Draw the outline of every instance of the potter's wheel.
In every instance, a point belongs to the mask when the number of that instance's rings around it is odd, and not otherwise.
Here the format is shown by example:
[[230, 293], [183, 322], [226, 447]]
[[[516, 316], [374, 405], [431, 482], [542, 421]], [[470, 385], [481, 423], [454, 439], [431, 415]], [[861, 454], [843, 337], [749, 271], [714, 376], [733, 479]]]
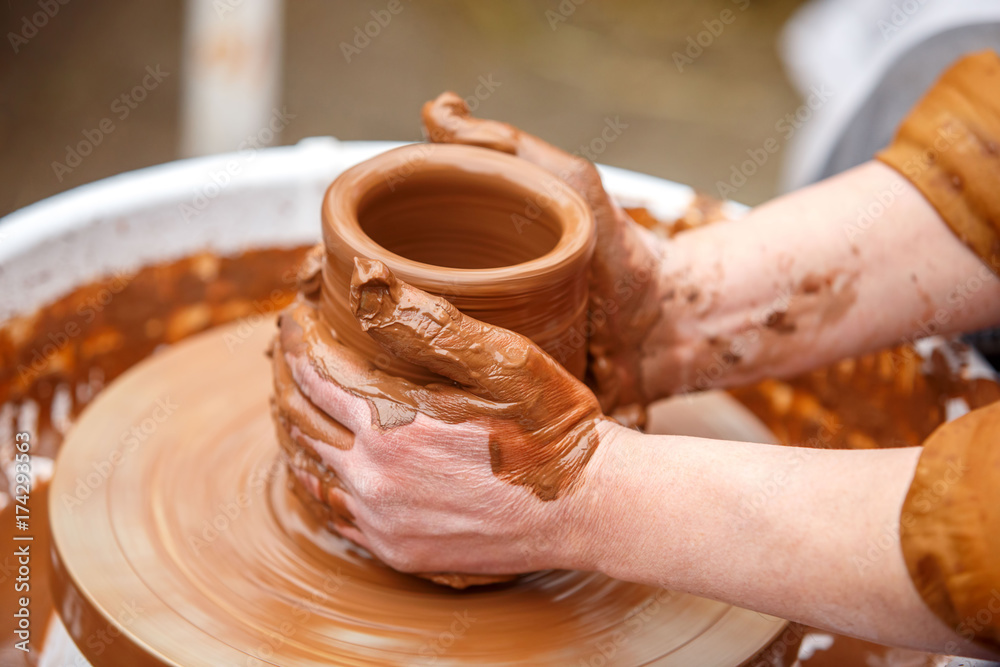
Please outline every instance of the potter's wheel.
[[[349, 543], [317, 529], [287, 490], [269, 411], [270, 369], [263, 352], [275, 330], [269, 321], [252, 328], [246, 322], [215, 329], [185, 341], [139, 364], [106, 389], [84, 413], [62, 446], [50, 493], [54, 549], [59, 562], [56, 603], [69, 632], [94, 665], [428, 664], [509, 663], [592, 665], [738, 665], [750, 659], [780, 633], [786, 622], [705, 599], [578, 572], [541, 572], [507, 584], [456, 592], [376, 565]], [[82, 639], [108, 627], [120, 627], [123, 634], [97, 652]]]

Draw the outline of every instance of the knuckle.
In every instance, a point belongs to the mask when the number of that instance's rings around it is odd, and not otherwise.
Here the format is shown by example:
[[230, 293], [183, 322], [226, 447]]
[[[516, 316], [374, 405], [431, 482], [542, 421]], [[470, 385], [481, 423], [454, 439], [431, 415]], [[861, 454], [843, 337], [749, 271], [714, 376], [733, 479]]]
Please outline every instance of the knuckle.
[[388, 483], [386, 479], [381, 475], [376, 473], [366, 473], [357, 476], [354, 481], [354, 495], [367, 505], [374, 506], [379, 506], [384, 503], [389, 494]]
[[411, 545], [404, 541], [397, 540], [390, 545], [386, 545], [385, 552], [383, 555], [383, 559], [389, 566], [398, 571], [406, 573], [414, 573], [423, 571], [427, 569], [426, 559], [422, 558]]
[[373, 521], [388, 527], [392, 527], [397, 519], [399, 512], [406, 508], [406, 499], [400, 486], [387, 476], [380, 473], [367, 473], [356, 479], [354, 485], [354, 496], [371, 511]]
[[380, 554], [381, 559], [388, 565], [394, 569], [405, 572], [409, 570], [405, 569], [409, 563], [406, 555], [396, 540], [390, 540], [381, 545]]
[[395, 518], [390, 514], [384, 511], [379, 511], [370, 511], [367, 518], [370, 526], [374, 530], [381, 536], [387, 540], [394, 543], [398, 539], [399, 525]]

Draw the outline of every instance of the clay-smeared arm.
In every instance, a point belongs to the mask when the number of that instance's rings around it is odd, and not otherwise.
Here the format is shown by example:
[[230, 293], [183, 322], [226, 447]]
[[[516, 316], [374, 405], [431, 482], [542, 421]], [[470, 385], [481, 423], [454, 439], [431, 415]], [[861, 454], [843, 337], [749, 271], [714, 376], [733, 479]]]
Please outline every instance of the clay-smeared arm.
[[787, 376], [904, 341], [909, 342], [928, 335], [977, 330], [1000, 322], [1000, 283], [992, 271], [956, 237], [918, 190], [899, 173], [881, 163], [871, 162], [756, 208], [743, 220], [713, 224], [675, 236], [661, 272], [661, 283], [674, 285], [661, 305], [663, 314], [644, 344], [644, 394], [652, 396], [747, 383], [769, 376]]
[[450, 92], [424, 106], [423, 119], [429, 140], [476, 145], [510, 153], [540, 165], [567, 181], [590, 203], [599, 229], [591, 288], [591, 372], [596, 392], [606, 410], [634, 403], [642, 405], [677, 392], [745, 384], [770, 376], [787, 376], [897, 343], [935, 334], [967, 331], [1000, 323], [1000, 284], [992, 271], [961, 243], [919, 191], [901, 174], [875, 161], [758, 207], [742, 220], [704, 226], [664, 241], [639, 228], [605, 192], [594, 166], [508, 124], [471, 117], [463, 100]]

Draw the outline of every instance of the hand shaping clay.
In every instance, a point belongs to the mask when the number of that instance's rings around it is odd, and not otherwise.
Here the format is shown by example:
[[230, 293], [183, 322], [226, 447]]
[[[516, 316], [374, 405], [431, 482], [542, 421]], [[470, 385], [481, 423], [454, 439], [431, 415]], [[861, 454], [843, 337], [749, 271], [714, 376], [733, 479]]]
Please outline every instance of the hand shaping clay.
[[[315, 405], [289, 365], [289, 358], [305, 358], [319, 376], [369, 401], [378, 428], [390, 428], [411, 422], [419, 410], [448, 421], [462, 420], [471, 408], [468, 398], [455, 398], [455, 405], [422, 399], [424, 384], [447, 382], [433, 353], [425, 354], [420, 366], [400, 359], [388, 343], [399, 340], [385, 333], [392, 327], [415, 326], [409, 318], [448, 319], [456, 328], [451, 335], [473, 339], [480, 333], [466, 330], [488, 322], [526, 336], [561, 363], [561, 369], [542, 354], [531, 360], [538, 380], [568, 372], [580, 380], [586, 369], [587, 341], [588, 268], [595, 242], [593, 217], [587, 204], [564, 182], [537, 166], [503, 153], [478, 147], [431, 144], [409, 146], [384, 153], [343, 173], [328, 190], [323, 207], [323, 247], [312, 253], [304, 265], [299, 298], [281, 317], [279, 334], [272, 349], [274, 380], [273, 413], [280, 442], [302, 498], [334, 531], [353, 524], [351, 515], [336, 498], [344, 490], [335, 473], [315, 452], [311, 440], [349, 449], [354, 436]], [[510, 483], [528, 486], [543, 500], [554, 499], [570, 485], [594, 449], [592, 429], [565, 434], [558, 447], [537, 457], [510, 455], [514, 448], [491, 447], [494, 474]], [[382, 372], [409, 382], [379, 382], [375, 372], [360, 386], [355, 375], [340, 369], [336, 349], [345, 350]], [[481, 405], [488, 405], [490, 387], [504, 383], [503, 368], [483, 362], [476, 368], [491, 368], [463, 384], [480, 386]], [[435, 573], [422, 576], [456, 587], [507, 580], [511, 576], [490, 577]], [[415, 287], [441, 298], [433, 303], [442, 313], [423, 313], [399, 304], [410, 299]], [[580, 400], [579, 410], [601, 413], [596, 403]], [[527, 452], [531, 441], [525, 437], [518, 452]], [[566, 402], [578, 398], [567, 392]]]

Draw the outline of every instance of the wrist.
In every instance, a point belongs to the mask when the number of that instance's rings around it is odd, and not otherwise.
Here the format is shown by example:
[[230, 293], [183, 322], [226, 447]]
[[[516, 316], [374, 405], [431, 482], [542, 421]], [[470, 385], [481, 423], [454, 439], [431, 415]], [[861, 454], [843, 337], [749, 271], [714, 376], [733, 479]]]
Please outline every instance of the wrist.
[[722, 328], [715, 312], [724, 292], [724, 273], [720, 269], [718, 258], [725, 235], [718, 235], [715, 225], [682, 233], [668, 241], [660, 239], [662, 260], [655, 273], [649, 298], [654, 301], [658, 319], [641, 344], [638, 375], [647, 403], [679, 393], [708, 389], [712, 384], [704, 375], [706, 360], [711, 358], [711, 331]]
[[587, 466], [578, 486], [566, 500], [565, 512], [558, 520], [563, 523], [566, 533], [562, 542], [565, 546], [557, 566], [561, 568], [600, 572], [610, 574], [606, 566], [619, 560], [617, 551], [622, 534], [626, 531], [627, 505], [620, 496], [619, 480], [630, 468], [628, 453], [634, 444], [634, 439], [643, 435], [611, 420], [601, 420], [595, 427], [598, 434], [598, 446]]

